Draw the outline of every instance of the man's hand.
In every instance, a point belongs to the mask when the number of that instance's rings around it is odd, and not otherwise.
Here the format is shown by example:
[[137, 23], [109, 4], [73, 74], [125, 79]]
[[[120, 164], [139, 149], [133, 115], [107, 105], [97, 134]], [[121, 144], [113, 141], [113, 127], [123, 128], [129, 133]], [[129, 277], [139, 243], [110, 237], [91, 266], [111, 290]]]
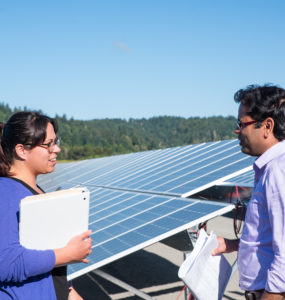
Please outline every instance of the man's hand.
[[218, 247], [212, 251], [212, 255], [216, 255], [224, 253], [230, 253], [238, 250], [239, 240], [240, 239], [232, 240], [226, 239], [222, 237], [218, 236], [217, 238], [218, 242]]

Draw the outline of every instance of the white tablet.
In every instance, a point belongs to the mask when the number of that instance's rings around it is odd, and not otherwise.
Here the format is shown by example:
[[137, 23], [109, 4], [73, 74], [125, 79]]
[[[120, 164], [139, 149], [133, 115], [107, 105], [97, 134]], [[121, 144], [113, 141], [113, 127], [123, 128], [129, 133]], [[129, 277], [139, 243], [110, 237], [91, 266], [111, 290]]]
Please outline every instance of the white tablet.
[[25, 247], [31, 249], [43, 250], [48, 249], [55, 249], [64, 247], [71, 238], [87, 230], [88, 230], [89, 202], [89, 191], [85, 188], [73, 188], [71, 189], [58, 191], [39, 195], [29, 196], [21, 200], [20, 207], [20, 220], [19, 227], [20, 243]]

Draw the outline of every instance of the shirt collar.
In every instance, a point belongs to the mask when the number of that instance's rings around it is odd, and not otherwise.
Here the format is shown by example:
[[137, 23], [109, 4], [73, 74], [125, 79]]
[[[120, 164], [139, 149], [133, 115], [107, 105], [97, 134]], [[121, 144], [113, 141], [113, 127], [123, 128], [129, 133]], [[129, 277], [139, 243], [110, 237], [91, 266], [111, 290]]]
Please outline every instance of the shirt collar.
[[261, 155], [261, 156], [256, 159], [254, 165], [259, 169], [263, 168], [268, 162], [276, 158], [277, 157], [281, 154], [285, 152], [285, 140], [284, 140], [277, 143], [271, 147]]

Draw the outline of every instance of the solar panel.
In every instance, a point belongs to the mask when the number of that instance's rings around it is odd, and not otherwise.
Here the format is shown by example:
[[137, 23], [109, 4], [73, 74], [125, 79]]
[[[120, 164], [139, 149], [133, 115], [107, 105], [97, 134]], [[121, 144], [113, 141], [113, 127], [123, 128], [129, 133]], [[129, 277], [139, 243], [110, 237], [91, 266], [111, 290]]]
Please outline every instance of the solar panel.
[[[120, 191], [102, 188], [94, 188], [87, 186], [90, 191], [90, 199], [89, 227], [92, 231], [92, 254], [88, 257], [89, 261], [89, 265], [81, 264], [68, 265], [68, 278], [71, 279], [75, 278], [136, 251], [155, 243], [216, 216], [223, 214], [233, 209], [233, 206], [223, 203], [217, 203], [208, 201], [140, 193]], [[68, 184], [63, 186], [64, 189], [72, 187]]]
[[52, 178], [49, 182], [54, 188], [62, 182], [69, 182], [92, 186], [139, 192], [143, 192], [186, 197], [240, 174], [253, 164], [253, 158], [245, 154], [241, 153], [239, 144], [237, 140], [228, 140], [224, 141], [208, 143], [137, 153], [88, 160], [75, 163], [70, 163], [69, 166], [58, 166], [56, 171], [48, 178]]
[[253, 187], [254, 185], [254, 170], [251, 168], [249, 168], [249, 170], [238, 176], [233, 177], [228, 180], [223, 183], [229, 185], [234, 185], [248, 187]]
[[206, 188], [234, 177], [245, 172], [252, 165], [253, 159], [241, 152], [237, 140], [223, 141], [193, 145], [100, 158], [57, 165], [55, 172], [39, 178], [39, 185], [48, 192], [60, 188], [64, 189], [77, 186], [86, 186], [90, 191], [89, 225], [92, 230], [92, 252], [89, 265], [77, 264], [69, 266], [68, 271], [70, 279], [74, 278], [168, 237], [216, 216], [228, 212], [234, 208], [229, 204], [184, 198]]

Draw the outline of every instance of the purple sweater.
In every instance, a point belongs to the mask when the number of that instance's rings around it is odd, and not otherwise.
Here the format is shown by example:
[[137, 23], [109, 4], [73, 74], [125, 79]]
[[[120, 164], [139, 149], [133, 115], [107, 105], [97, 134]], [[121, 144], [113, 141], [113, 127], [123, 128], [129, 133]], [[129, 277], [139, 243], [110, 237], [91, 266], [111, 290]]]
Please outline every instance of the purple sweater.
[[26, 249], [19, 244], [19, 205], [22, 198], [33, 194], [30, 190], [22, 184], [12, 179], [4, 177], [0, 177], [0, 300], [10, 299], [25, 300], [56, 300], [56, 297], [51, 272], [55, 263], [55, 255], [53, 250], [47, 250], [43, 251]]

